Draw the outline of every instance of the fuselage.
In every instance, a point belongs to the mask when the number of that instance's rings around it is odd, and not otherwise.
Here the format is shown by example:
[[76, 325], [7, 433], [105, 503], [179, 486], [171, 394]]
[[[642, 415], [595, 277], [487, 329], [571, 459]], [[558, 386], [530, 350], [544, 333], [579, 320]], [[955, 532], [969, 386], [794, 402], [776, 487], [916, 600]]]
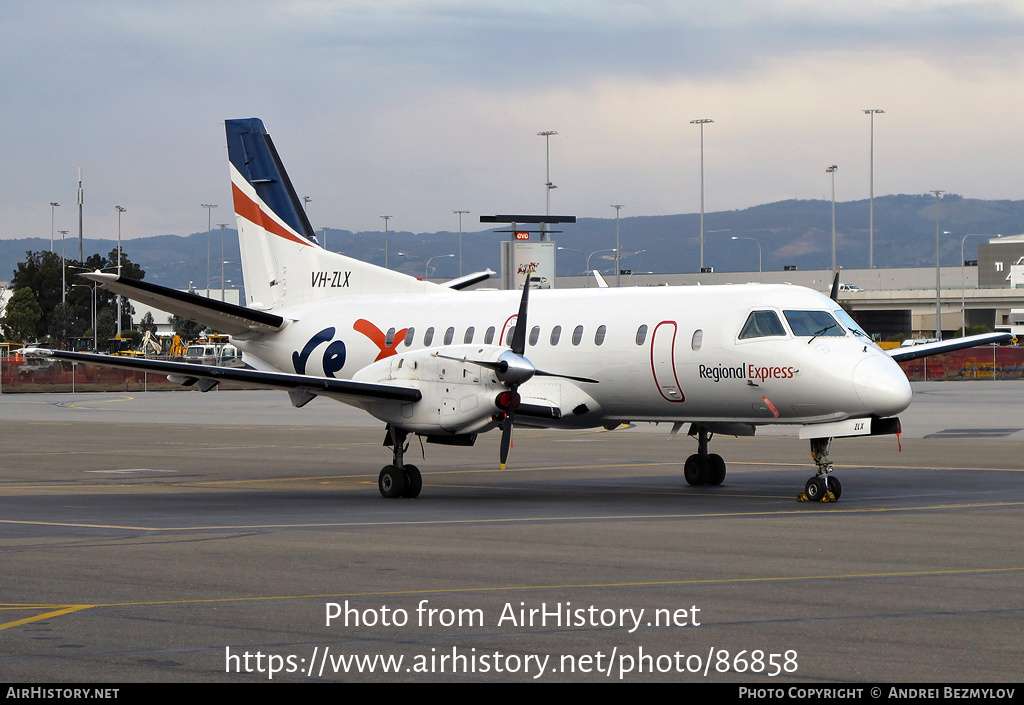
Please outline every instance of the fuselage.
[[[600, 425], [618, 421], [706, 421], [801, 424], [897, 414], [910, 404], [910, 386], [900, 367], [846, 319], [836, 303], [816, 291], [789, 285], [735, 285], [723, 286], [540, 290], [531, 292], [525, 355], [540, 369], [554, 373], [594, 378], [597, 385], [536, 377], [522, 386], [521, 395], [568, 404], [567, 383], [597, 402], [581, 419], [565, 410], [564, 420], [546, 425]], [[452, 345], [506, 345], [517, 317], [520, 291], [452, 291], [444, 289], [425, 294], [359, 294], [312, 302], [276, 312], [290, 320], [281, 331], [252, 340], [235, 341], [251, 365], [263, 369], [348, 379], [377, 360]], [[819, 325], [821, 314], [827, 314], [835, 324]]]

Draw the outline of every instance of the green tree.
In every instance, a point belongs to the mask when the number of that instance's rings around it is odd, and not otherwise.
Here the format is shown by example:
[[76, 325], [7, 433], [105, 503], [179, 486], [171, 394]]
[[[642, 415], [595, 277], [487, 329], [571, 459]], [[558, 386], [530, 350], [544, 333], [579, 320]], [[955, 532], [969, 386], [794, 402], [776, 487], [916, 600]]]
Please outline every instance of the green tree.
[[68, 303], [58, 303], [49, 317], [48, 328], [50, 337], [62, 347], [66, 348], [70, 339], [74, 337], [81, 337], [88, 326], [87, 317], [82, 315], [75, 307]]
[[157, 330], [157, 326], [152, 313], [147, 311], [143, 316], [138, 327], [138, 328], [143, 334], [147, 332], [155, 334]]
[[37, 340], [39, 336], [40, 322], [43, 318], [43, 312], [32, 290], [26, 286], [15, 290], [7, 304], [2, 322], [4, 334], [7, 340], [18, 342], [29, 342]]
[[[66, 260], [67, 269], [62, 278], [62, 258], [51, 252], [27, 252], [25, 260], [17, 265], [11, 281], [12, 290], [27, 287], [34, 292], [42, 313], [40, 336], [48, 335], [57, 340], [67, 340], [69, 330], [77, 331], [91, 327], [93, 304], [93, 282], [77, 276], [86, 270], [117, 271], [117, 251], [115, 247], [106, 257], [99, 254], [90, 255], [84, 263], [70, 259]], [[115, 294], [98, 287], [95, 293], [98, 317], [105, 309], [110, 309], [116, 331]], [[121, 259], [122, 275], [127, 278], [143, 280], [145, 272], [139, 265], [131, 261], [122, 248]], [[129, 329], [133, 309], [129, 300], [122, 297], [122, 328]], [[58, 315], [54, 313], [63, 300], [66, 305]], [[62, 292], [62, 283], [68, 287]]]

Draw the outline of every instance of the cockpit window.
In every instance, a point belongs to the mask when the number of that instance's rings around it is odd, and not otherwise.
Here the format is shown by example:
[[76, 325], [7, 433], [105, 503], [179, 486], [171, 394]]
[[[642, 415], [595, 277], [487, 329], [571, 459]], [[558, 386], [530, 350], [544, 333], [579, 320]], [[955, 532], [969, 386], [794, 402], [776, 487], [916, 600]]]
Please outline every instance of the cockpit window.
[[754, 311], [750, 313], [739, 335], [739, 339], [748, 339], [773, 336], [784, 336], [786, 333], [776, 312], [769, 310], [763, 311]]
[[843, 309], [838, 309], [833, 312], [836, 318], [848, 329], [853, 333], [870, 339], [870, 336], [867, 335], [856, 321]]
[[785, 310], [784, 314], [795, 336], [802, 337], [835, 336], [846, 336], [846, 331], [836, 320], [832, 315], [825, 311], [801, 311]]

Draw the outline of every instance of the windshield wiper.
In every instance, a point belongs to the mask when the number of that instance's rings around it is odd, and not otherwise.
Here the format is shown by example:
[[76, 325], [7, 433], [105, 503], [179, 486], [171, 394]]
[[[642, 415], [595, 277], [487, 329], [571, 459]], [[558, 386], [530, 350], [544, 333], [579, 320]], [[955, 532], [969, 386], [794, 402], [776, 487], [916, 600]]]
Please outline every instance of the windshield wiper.
[[838, 323], [833, 323], [819, 330], [812, 336], [808, 342], [809, 345], [815, 339], [820, 336], [825, 334], [828, 331], [833, 328], [838, 327]]

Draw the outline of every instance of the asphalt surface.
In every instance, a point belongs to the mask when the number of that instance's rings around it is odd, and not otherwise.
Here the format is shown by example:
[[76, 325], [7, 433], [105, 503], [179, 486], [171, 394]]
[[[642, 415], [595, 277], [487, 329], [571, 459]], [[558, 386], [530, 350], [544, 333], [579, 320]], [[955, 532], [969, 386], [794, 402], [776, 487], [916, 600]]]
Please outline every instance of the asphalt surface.
[[1018, 682], [1024, 621], [1024, 383], [915, 383], [915, 404], [904, 415], [904, 436], [836, 440], [831, 452], [845, 490], [838, 504], [799, 503], [795, 498], [813, 472], [807, 444], [785, 427], [755, 438], [715, 437], [711, 447], [728, 461], [728, 477], [721, 488], [689, 488], [680, 468], [696, 444], [664, 425], [609, 432], [517, 430], [508, 471], [498, 470], [498, 433], [486, 434], [470, 449], [414, 444], [406, 457], [423, 471], [424, 491], [416, 500], [384, 500], [377, 494], [377, 472], [390, 459], [379, 422], [341, 404], [318, 400], [296, 411], [280, 391], [0, 396], [0, 673], [10, 682], [390, 681], [805, 682]]

